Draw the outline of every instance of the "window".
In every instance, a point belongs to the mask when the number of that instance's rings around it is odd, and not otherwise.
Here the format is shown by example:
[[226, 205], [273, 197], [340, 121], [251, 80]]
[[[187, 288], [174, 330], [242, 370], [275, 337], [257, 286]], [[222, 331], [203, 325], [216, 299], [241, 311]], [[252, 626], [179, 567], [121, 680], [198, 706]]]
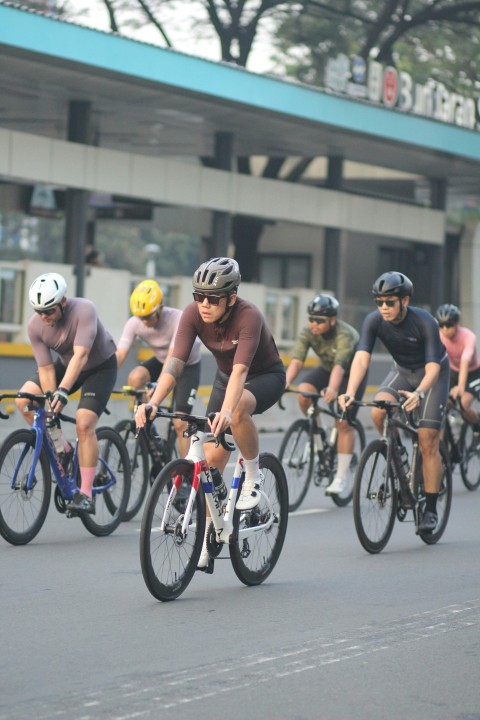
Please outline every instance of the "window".
[[278, 288], [311, 287], [311, 274], [312, 260], [310, 255], [297, 255], [283, 254], [279, 255], [267, 254], [259, 254], [259, 282], [269, 287]]

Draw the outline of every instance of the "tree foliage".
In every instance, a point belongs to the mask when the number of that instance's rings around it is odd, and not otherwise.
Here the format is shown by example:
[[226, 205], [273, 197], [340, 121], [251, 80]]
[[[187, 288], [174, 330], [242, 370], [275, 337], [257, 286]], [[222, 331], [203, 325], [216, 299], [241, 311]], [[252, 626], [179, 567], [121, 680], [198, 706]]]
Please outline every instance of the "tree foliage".
[[410, 72], [419, 83], [431, 77], [460, 92], [468, 87], [474, 87], [477, 81], [480, 20], [480, 2], [464, 2], [455, 0], [336, 0], [306, 0], [301, 7], [294, 8], [280, 21], [273, 41], [278, 51], [277, 60], [285, 66], [287, 74], [299, 80], [322, 86], [327, 59], [338, 54], [357, 55], [365, 59], [372, 58]]

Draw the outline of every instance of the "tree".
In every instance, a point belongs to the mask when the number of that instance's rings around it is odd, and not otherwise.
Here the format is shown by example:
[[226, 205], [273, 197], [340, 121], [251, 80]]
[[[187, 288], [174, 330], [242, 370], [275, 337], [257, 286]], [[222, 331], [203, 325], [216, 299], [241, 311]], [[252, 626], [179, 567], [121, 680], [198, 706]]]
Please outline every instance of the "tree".
[[480, 17], [480, 1], [438, 0], [325, 0], [307, 0], [280, 19], [274, 43], [278, 49], [277, 60], [285, 65], [287, 74], [302, 81], [322, 86], [327, 59], [338, 54], [357, 55], [365, 59], [372, 58], [410, 72], [419, 83], [430, 77], [442, 82], [451, 90], [465, 91], [465, 87], [475, 87], [478, 64]]

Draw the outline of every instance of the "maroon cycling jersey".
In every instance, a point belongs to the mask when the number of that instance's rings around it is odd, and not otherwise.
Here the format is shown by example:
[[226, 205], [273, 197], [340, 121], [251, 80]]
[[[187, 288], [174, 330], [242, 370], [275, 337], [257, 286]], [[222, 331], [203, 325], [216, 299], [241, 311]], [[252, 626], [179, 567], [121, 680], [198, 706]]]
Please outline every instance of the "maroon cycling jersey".
[[199, 337], [202, 342], [214, 355], [218, 368], [226, 374], [230, 374], [234, 364], [241, 364], [249, 367], [249, 375], [265, 371], [280, 361], [279, 355], [275, 342], [262, 314], [255, 305], [238, 297], [226, 322], [220, 324], [206, 323], [202, 320], [196, 302], [192, 303], [186, 307], [180, 320], [173, 350], [172, 356], [186, 362], [196, 338]]
[[43, 367], [53, 363], [51, 350], [55, 351], [63, 364], [67, 366], [73, 355], [73, 346], [81, 346], [89, 349], [89, 356], [87, 362], [81, 371], [86, 371], [94, 368], [101, 364], [115, 353], [116, 347], [112, 337], [99, 320], [95, 306], [91, 301], [81, 298], [67, 299], [63, 312], [63, 318], [53, 326], [46, 326], [36, 313], [28, 322], [28, 334], [38, 367]]

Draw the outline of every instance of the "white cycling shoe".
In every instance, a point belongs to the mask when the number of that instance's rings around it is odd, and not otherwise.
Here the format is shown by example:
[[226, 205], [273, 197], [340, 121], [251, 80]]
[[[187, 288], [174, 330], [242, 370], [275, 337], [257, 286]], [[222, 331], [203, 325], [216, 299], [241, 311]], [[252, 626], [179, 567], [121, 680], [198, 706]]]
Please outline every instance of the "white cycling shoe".
[[250, 510], [257, 506], [260, 500], [261, 496], [260, 490], [264, 480], [263, 474], [260, 471], [259, 478], [245, 478], [242, 487], [239, 499], [238, 499], [235, 507], [239, 510]]
[[335, 494], [339, 494], [343, 492], [346, 487], [346, 482], [343, 478], [337, 477], [325, 489], [325, 493], [330, 495]]

